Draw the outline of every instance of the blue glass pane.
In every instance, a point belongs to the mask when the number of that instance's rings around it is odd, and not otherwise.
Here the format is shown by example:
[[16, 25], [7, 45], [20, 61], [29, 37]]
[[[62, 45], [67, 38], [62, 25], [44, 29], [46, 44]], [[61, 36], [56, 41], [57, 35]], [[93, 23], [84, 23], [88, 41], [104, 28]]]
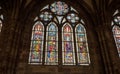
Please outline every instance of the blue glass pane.
[[55, 27], [54, 23], [51, 23], [49, 27], [49, 31], [56, 31], [56, 25]]
[[84, 27], [83, 28], [80, 24], [79, 26], [78, 24], [77, 29], [76, 31], [79, 32], [85, 32]]

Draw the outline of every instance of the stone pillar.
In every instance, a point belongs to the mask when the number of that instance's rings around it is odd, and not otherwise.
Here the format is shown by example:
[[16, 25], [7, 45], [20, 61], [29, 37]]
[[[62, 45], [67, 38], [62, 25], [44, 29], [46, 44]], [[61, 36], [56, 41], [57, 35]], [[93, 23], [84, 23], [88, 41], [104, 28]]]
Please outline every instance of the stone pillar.
[[98, 36], [100, 48], [101, 52], [102, 60], [100, 61], [103, 61], [104, 68], [105, 70], [105, 74], [113, 74], [113, 70], [111, 62], [110, 57], [108, 46], [108, 42], [110, 41], [107, 41], [108, 39], [106, 36], [108, 30], [107, 29], [108, 27], [101, 25], [99, 25], [96, 29]]
[[5, 30], [4, 35], [5, 33], [3, 40], [3, 51], [2, 56], [3, 54], [3, 59], [2, 63], [3, 69], [2, 73], [5, 74], [14, 74], [15, 70], [16, 63], [17, 55], [20, 45], [21, 27], [20, 29], [19, 22], [14, 18], [10, 18], [12, 19], [7, 20], [6, 26], [4, 32]]
[[116, 44], [114, 39], [114, 35], [113, 35], [111, 23], [105, 23], [103, 24], [107, 26], [104, 27], [104, 35], [106, 39], [105, 38], [106, 48], [107, 46], [106, 53], [108, 54], [109, 58], [109, 62], [111, 66], [112, 71], [111, 69], [112, 72], [111, 73], [113, 72], [113, 74], [119, 74], [120, 72], [119, 68], [120, 66], [119, 61], [120, 63], [120, 60], [117, 49]]

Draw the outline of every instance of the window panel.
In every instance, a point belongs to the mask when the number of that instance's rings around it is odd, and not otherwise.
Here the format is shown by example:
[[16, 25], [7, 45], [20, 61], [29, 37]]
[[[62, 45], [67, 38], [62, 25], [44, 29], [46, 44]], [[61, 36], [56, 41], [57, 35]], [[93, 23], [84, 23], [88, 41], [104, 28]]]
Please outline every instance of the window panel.
[[79, 58], [79, 62], [78, 60], [79, 64], [83, 65], [84, 64], [89, 64], [89, 60], [88, 53], [80, 53], [78, 54]]
[[34, 26], [33, 27], [32, 34], [31, 43], [30, 54], [29, 59], [29, 63], [34, 63], [32, 64], [37, 63], [42, 64], [43, 52], [43, 47], [44, 33], [44, 27], [42, 23], [40, 22], [36, 22]]
[[67, 22], [63, 27], [62, 32], [63, 30], [62, 34], [63, 36], [62, 40], [63, 38], [62, 42], [63, 46], [62, 44], [62, 53], [63, 59], [62, 57], [63, 65], [75, 65], [75, 55], [74, 48], [73, 35], [73, 31], [71, 27]]
[[46, 21], [51, 21], [52, 17], [53, 19], [52, 13], [45, 11], [46, 12], [42, 12], [39, 17], [40, 17], [41, 20]]
[[114, 18], [113, 16], [113, 22], [112, 20], [111, 26], [113, 26], [112, 30], [114, 38], [118, 52], [120, 58], [120, 19], [119, 10], [116, 10], [114, 14], [113, 13]]
[[1, 33], [2, 25], [2, 21], [0, 19], [0, 31]]
[[120, 16], [116, 16], [115, 18], [114, 16], [114, 20], [115, 24], [120, 25]]
[[[0, 33], [2, 28], [3, 24], [2, 26], [2, 22], [4, 19], [3, 14], [0, 14]], [[2, 7], [0, 5], [0, 10], [2, 13]]]
[[[58, 65], [58, 59], [61, 60], [63, 65], [74, 65], [78, 64], [81, 65], [85, 65], [90, 63], [90, 60], [88, 50], [87, 40], [86, 36], [86, 32], [84, 28], [84, 27], [79, 24], [75, 24], [81, 22], [79, 23], [85, 24], [83, 20], [79, 18], [78, 13], [75, 9], [68, 5], [64, 2], [59, 1], [55, 1], [55, 2], [44, 7], [40, 10], [40, 14], [35, 17], [34, 22], [37, 21], [33, 27], [31, 40], [31, 44], [29, 58], [29, 63], [34, 64], [52, 65]], [[58, 43], [58, 39], [59, 40], [62, 44], [58, 44]], [[60, 37], [58, 37], [58, 34], [62, 37], [62, 41]], [[58, 51], [59, 53], [59, 57], [61, 58], [58, 58]], [[75, 57], [79, 59], [77, 61], [75, 58]], [[75, 44], [75, 48], [73, 43], [76, 42]], [[75, 50], [77, 50], [77, 53], [75, 53]], [[44, 36], [46, 39], [47, 40], [44, 40]], [[58, 45], [61, 47], [59, 48], [58, 49]], [[44, 25], [45, 27], [45, 32], [44, 29]], [[75, 39], [74, 36], [74, 34], [75, 35]], [[74, 40], [74, 39], [77, 40], [75, 41]], [[79, 61], [78, 62], [78, 63], [75, 62]], [[58, 31], [59, 28], [59, 33]], [[73, 49], [76, 48], [78, 49]], [[39, 22], [40, 21], [42, 22]], [[45, 33], [45, 36], [44, 35]], [[43, 45], [44, 44], [46, 45]], [[60, 52], [61, 51], [63, 52]], [[61, 54], [63, 55], [60, 55]], [[78, 56], [75, 56], [76, 55]], [[46, 57], [43, 57], [44, 56]]]
[[[77, 14], [73, 13], [69, 13], [67, 16], [67, 20], [71, 23], [75, 23], [79, 21], [79, 18]], [[73, 24], [73, 26], [74, 26], [74, 25]]]
[[58, 15], [63, 15], [67, 13], [69, 9], [67, 4], [63, 3], [65, 2], [58, 1], [56, 2], [53, 3], [53, 5], [52, 3], [50, 7], [51, 11]]
[[76, 27], [76, 42], [77, 52], [78, 64], [81, 65], [87, 65], [91, 62], [90, 61], [88, 49], [87, 41], [85, 28], [80, 24], [79, 23]]
[[56, 26], [55, 23], [54, 24], [53, 22], [49, 24], [47, 28], [47, 38], [46, 43], [47, 47], [46, 45], [46, 52], [45, 50], [46, 55], [45, 60], [45, 64], [50, 65], [54, 65], [58, 64], [58, 38], [57, 40], [58, 36], [58, 31]]
[[31, 51], [31, 55], [30, 58], [31, 56], [30, 62], [33, 63], [40, 63], [41, 60], [40, 59], [41, 55], [40, 57], [40, 52], [36, 51]]
[[112, 30], [113, 32], [114, 37], [116, 44], [119, 56], [120, 58], [120, 27], [116, 26], [114, 26]]

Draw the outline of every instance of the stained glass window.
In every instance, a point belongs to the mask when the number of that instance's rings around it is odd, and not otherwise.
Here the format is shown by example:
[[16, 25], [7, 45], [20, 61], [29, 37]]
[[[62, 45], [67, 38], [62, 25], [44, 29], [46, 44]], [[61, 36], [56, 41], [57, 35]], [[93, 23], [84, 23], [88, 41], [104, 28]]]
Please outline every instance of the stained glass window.
[[2, 25], [2, 21], [0, 19], [0, 31], [1, 33]]
[[44, 33], [44, 27], [42, 23], [40, 22], [36, 22], [34, 26], [33, 27], [32, 33], [31, 44], [30, 55], [29, 59], [29, 63], [35, 63], [42, 64], [43, 52], [43, 47]]
[[114, 16], [114, 20], [115, 24], [116, 24], [120, 25], [120, 16], [116, 16], [115, 18]]
[[58, 34], [57, 25], [56, 27], [55, 22], [54, 24], [53, 22], [49, 24], [47, 28], [47, 35], [46, 46], [46, 50], [45, 53], [46, 51], [45, 63], [48, 65], [54, 65], [58, 64]]
[[69, 13], [67, 16], [68, 21], [71, 23], [75, 23], [79, 21], [79, 18], [77, 14], [73, 13]]
[[62, 34], [63, 36], [62, 40], [63, 39], [62, 43], [63, 41], [62, 45], [63, 44], [62, 52], [63, 56], [63, 64], [66, 65], [74, 65], [75, 63], [75, 55], [74, 48], [73, 35], [73, 31], [70, 25], [71, 24], [66, 23], [63, 27], [62, 32], [63, 30]]
[[116, 10], [116, 11], [113, 16], [114, 16], [114, 18], [112, 22], [112, 26], [113, 26], [112, 30], [115, 42], [116, 42], [116, 45], [118, 52], [120, 58], [120, 16], [117, 14], [119, 14], [119, 10]]
[[[74, 8], [69, 5], [68, 5], [64, 2], [60, 1], [56, 1], [56, 2], [47, 5], [40, 10], [39, 14], [35, 14], [37, 15], [34, 20], [35, 24], [33, 27], [32, 33], [31, 44], [29, 62], [31, 63], [35, 63], [35, 64], [39, 63], [43, 65], [86, 65], [87, 63], [87, 66], [90, 62], [88, 47], [86, 33], [85, 29], [81, 24], [77, 24], [80, 23], [85, 24], [83, 20], [79, 17], [78, 13]], [[58, 56], [59, 54], [59, 58]], [[37, 21], [39, 22], [36, 22]], [[59, 61], [59, 64], [58, 63]]]
[[51, 3], [50, 9], [51, 7], [51, 11], [58, 15], [62, 15], [66, 14], [69, 10], [68, 5], [63, 2], [59, 1], [56, 1], [58, 2], [54, 2], [52, 5]]
[[52, 17], [53, 19], [52, 13], [45, 11], [46, 12], [42, 12], [40, 15], [41, 20], [46, 21], [51, 21]]
[[89, 64], [90, 61], [88, 60], [90, 60], [88, 50], [88, 46], [87, 41], [85, 28], [80, 24], [79, 23], [76, 27], [76, 40], [77, 54], [78, 64], [81, 65], [87, 64], [85, 65]]
[[[3, 19], [3, 15], [1, 14], [0, 15], [0, 33], [3, 25], [2, 24]], [[0, 7], [0, 14], [1, 12], [2, 14], [1, 10], [2, 12], [2, 7]]]
[[117, 48], [119, 55], [120, 58], [120, 27], [116, 26], [114, 26], [113, 29], [114, 38], [116, 43]]

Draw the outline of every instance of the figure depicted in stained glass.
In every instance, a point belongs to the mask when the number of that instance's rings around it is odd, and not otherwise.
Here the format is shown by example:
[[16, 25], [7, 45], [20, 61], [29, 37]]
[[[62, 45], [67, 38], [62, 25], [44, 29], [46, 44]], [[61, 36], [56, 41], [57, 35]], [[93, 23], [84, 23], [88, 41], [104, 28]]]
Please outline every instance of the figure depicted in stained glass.
[[65, 44], [65, 49], [64, 47], [65, 51], [65, 62], [71, 63], [72, 61], [73, 63], [73, 55], [72, 50], [73, 52], [72, 43], [73, 42], [65, 42], [64, 46]]
[[49, 24], [47, 30], [47, 40], [46, 44], [47, 42], [46, 56], [46, 64], [49, 65], [54, 65], [58, 64], [58, 41], [57, 43], [58, 39], [57, 41], [58, 34], [57, 31], [58, 33], [56, 25], [55, 26], [55, 22], [54, 24], [53, 22]]

